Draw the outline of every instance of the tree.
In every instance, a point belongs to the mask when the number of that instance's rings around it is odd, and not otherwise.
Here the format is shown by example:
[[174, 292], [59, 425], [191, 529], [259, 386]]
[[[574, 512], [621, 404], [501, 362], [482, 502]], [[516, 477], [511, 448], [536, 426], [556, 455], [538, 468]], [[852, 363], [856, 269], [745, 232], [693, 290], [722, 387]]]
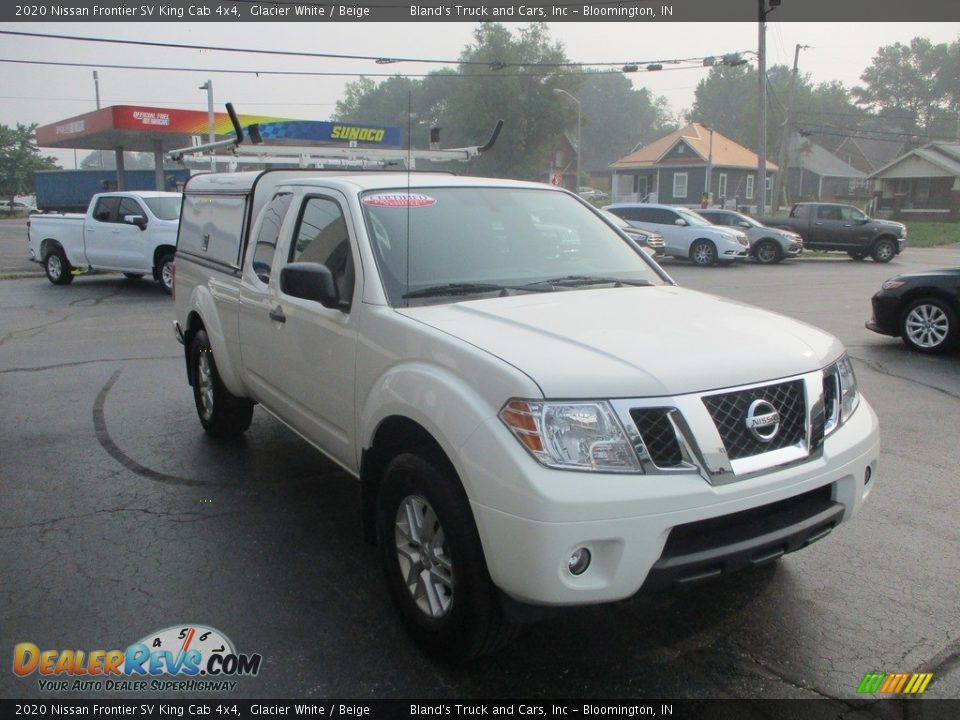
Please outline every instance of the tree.
[[[698, 84], [693, 108], [687, 114], [688, 120], [704, 123], [746, 147], [756, 150], [759, 127], [757, 70], [749, 66], [715, 66], [707, 77]], [[857, 128], [870, 117], [869, 113], [853, 104], [848, 89], [837, 81], [812, 85], [809, 75], [799, 74], [795, 83], [793, 113], [790, 122], [791, 128], [812, 136], [817, 143], [832, 150], [841, 142], [850, 128]], [[782, 64], [767, 68], [768, 94], [767, 133], [768, 157], [773, 158], [779, 149], [788, 99], [792, 69]]]
[[852, 89], [857, 103], [898, 124], [900, 129], [905, 133], [949, 134], [960, 107], [960, 42], [933, 44], [929, 39], [916, 37], [907, 45], [898, 43], [880, 48], [869, 66], [860, 77], [865, 85]]
[[[460, 143], [472, 143], [485, 138], [499, 118], [505, 120], [505, 128], [492, 152], [477, 159], [476, 170], [480, 173], [499, 176], [541, 180], [545, 178], [556, 143], [566, 127], [575, 126], [577, 109], [572, 103], [560, 104], [552, 90], [559, 87], [575, 95], [581, 79], [575, 74], [554, 77], [545, 73], [543, 64], [559, 64], [568, 61], [561, 43], [550, 42], [546, 24], [538, 23], [523, 27], [516, 37], [502, 24], [483, 23], [474, 31], [474, 40], [461, 54], [457, 80], [447, 79], [448, 100], [443, 112], [452, 137]], [[501, 71], [493, 69], [505, 65]]]
[[457, 68], [439, 70], [420, 80], [396, 76], [378, 83], [366, 77], [349, 84], [333, 115], [336, 120], [401, 127], [414, 147], [426, 147], [431, 127], [443, 127], [442, 144], [446, 147], [470, 145], [485, 141], [498, 119], [505, 119], [505, 128], [492, 152], [476, 160], [471, 170], [475, 173], [544, 180], [554, 151], [565, 130], [576, 128], [577, 106], [567, 98], [560, 97], [552, 91], [563, 88], [581, 102], [585, 169], [601, 169], [637, 145], [671, 128], [672, 120], [665, 98], [652, 96], [646, 89], [633, 90], [630, 82], [619, 73], [590, 73], [562, 66], [567, 60], [563, 46], [550, 40], [546, 24], [533, 24], [513, 33], [501, 24], [488, 23], [477, 26], [472, 42], [462, 51]]
[[583, 163], [584, 170], [604, 170], [611, 163], [629, 153], [640, 143], [647, 143], [666, 133], [676, 129], [676, 120], [670, 111], [666, 98], [652, 95], [647, 88], [635, 90], [627, 77], [619, 72], [585, 73], [578, 97], [582, 105]]
[[15, 128], [0, 124], [0, 197], [8, 198], [11, 206], [17, 194], [29, 194], [33, 188], [33, 173], [38, 170], [56, 169], [59, 167], [53, 157], [41, 155], [35, 141], [36, 124], [27, 126], [18, 123]]

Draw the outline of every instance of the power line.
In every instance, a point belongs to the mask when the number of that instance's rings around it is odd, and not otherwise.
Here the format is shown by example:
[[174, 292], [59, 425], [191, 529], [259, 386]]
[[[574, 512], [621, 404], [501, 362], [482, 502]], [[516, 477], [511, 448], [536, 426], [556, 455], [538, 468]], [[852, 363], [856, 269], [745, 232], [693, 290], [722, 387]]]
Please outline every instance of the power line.
[[685, 58], [642, 60], [627, 60], [590, 62], [578, 61], [554, 62], [505, 62], [497, 61], [403, 57], [325, 53], [299, 51], [259, 49], [158, 42], [153, 41], [106, 38], [0, 30], [0, 35], [85, 42], [90, 42], [160, 48], [211, 51], [293, 57], [306, 57], [328, 59], [364, 60], [384, 64], [403, 62], [452, 65], [477, 65], [500, 69], [510, 67], [539, 67], [546, 68], [620, 66], [693, 63], [700, 63], [699, 67], [704, 67], [703, 62], [710, 58], [722, 58], [726, 56], [750, 54], [752, 50]]
[[893, 142], [899, 140], [911, 140], [932, 142], [941, 141], [952, 142], [953, 138], [941, 136], [924, 135], [917, 133], [895, 133], [883, 131], [864, 130], [857, 128], [805, 128], [798, 125], [794, 127], [804, 135], [822, 135], [876, 140]]
[[[280, 75], [295, 76], [337, 77], [426, 78], [446, 78], [465, 79], [487, 77], [531, 77], [532, 73], [506, 73], [495, 71], [484, 73], [445, 73], [438, 71], [427, 73], [385, 73], [310, 71], [230, 69], [112, 64], [88, 62], [64, 62], [0, 58], [0, 62], [33, 65], [44, 65], [66, 67], [99, 68], [154, 71], [193, 72], [274, 76]], [[542, 77], [586, 76], [615, 74], [621, 74], [615, 70], [587, 71], [574, 72], [554, 72], [542, 73]], [[695, 69], [692, 65], [684, 67], [665, 68], [655, 71], [646, 70], [641, 68], [638, 72], [660, 72]]]

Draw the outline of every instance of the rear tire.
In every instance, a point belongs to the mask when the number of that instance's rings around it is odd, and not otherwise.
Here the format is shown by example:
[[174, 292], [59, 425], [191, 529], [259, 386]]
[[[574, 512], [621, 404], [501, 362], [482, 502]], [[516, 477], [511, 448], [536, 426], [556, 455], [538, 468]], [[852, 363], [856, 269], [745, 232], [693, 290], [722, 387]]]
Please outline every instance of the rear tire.
[[56, 247], [48, 251], [44, 259], [44, 267], [47, 278], [53, 285], [66, 285], [73, 282], [72, 267], [67, 260], [63, 251]]
[[773, 240], [762, 240], [756, 247], [754, 251], [754, 256], [759, 264], [775, 264], [780, 262], [783, 258], [783, 253], [779, 243]]
[[252, 421], [253, 401], [232, 395], [223, 384], [219, 376], [208, 337], [204, 329], [196, 333], [191, 346], [191, 370], [195, 403], [199, 419], [206, 432], [214, 438], [230, 438], [241, 434], [248, 429]]
[[689, 256], [691, 261], [698, 266], [705, 267], [715, 265], [718, 260], [718, 253], [715, 245], [709, 240], [700, 239], [695, 241], [690, 247]]
[[385, 469], [377, 503], [376, 527], [389, 592], [397, 610], [414, 640], [426, 653], [448, 661], [459, 662], [490, 653], [513, 640], [520, 628], [504, 617], [498, 593], [489, 576], [471, 510], [456, 474], [446, 461], [432, 453], [403, 453], [394, 458]]

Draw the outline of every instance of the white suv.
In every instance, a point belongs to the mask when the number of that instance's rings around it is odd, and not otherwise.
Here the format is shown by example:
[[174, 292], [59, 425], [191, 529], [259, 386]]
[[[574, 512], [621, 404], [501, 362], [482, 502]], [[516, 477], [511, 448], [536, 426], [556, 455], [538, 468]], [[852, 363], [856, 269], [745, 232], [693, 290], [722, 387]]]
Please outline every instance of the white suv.
[[664, 238], [666, 255], [681, 258], [688, 258], [697, 265], [707, 266], [722, 262], [731, 262], [747, 259], [751, 245], [745, 233], [731, 228], [721, 228], [714, 226], [696, 213], [685, 208], [666, 205], [631, 203], [617, 203], [603, 208], [640, 228], [659, 232]]

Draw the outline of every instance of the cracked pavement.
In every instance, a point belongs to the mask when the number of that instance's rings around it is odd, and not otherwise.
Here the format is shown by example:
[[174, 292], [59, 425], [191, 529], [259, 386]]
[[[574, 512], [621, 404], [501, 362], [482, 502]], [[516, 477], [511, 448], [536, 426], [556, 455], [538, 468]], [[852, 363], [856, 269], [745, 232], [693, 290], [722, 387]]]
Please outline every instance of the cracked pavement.
[[[899, 342], [864, 330], [870, 297], [884, 279], [901, 271], [960, 264], [960, 248], [908, 251], [888, 265], [839, 261], [702, 269], [675, 262], [664, 266], [681, 284], [750, 302], [821, 326], [839, 336], [850, 350], [863, 392], [880, 415], [883, 447], [877, 485], [862, 513], [822, 541], [771, 566], [718, 583], [567, 612], [526, 629], [515, 644], [493, 657], [453, 670], [420, 656], [398, 624], [386, 594], [376, 549], [362, 543], [357, 483], [258, 408], [246, 437], [225, 443], [207, 439], [197, 422], [180, 349], [170, 330], [173, 305], [154, 283], [108, 275], [81, 277], [68, 287], [53, 287], [43, 277], [0, 281], [0, 654], [10, 654], [15, 643], [32, 642], [45, 649], [120, 649], [155, 630], [188, 622], [220, 628], [242, 652], [260, 652], [265, 660], [259, 676], [240, 680], [240, 697], [830, 698], [839, 718], [884, 717], [884, 703], [854, 693], [865, 672], [934, 672], [927, 697], [960, 698], [960, 545], [956, 431], [960, 408], [960, 356], [929, 358], [910, 353]], [[22, 680], [0, 670], [0, 697], [41, 697], [35, 677]]]

